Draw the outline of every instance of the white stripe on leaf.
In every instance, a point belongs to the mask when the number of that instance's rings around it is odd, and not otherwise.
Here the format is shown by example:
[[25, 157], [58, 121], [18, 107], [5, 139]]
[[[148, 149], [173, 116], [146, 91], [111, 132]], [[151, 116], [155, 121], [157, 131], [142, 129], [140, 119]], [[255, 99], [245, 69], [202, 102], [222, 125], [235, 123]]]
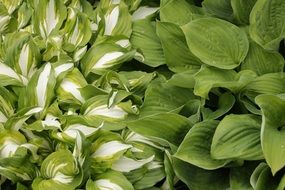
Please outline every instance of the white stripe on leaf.
[[137, 20], [144, 19], [148, 16], [155, 13], [155, 12], [159, 10], [159, 8], [157, 7], [155, 8], [151, 7], [143, 6], [139, 8], [133, 13], [132, 18], [133, 21]]
[[37, 99], [38, 101], [38, 106], [43, 107], [45, 107], [47, 91], [47, 87], [50, 73], [51, 73], [51, 64], [49, 63], [47, 63], [44, 68], [42, 72], [39, 76], [38, 81], [36, 88]]
[[132, 147], [132, 145], [123, 144], [122, 142], [118, 141], [110, 141], [105, 143], [100, 146], [99, 147], [92, 155], [92, 157], [96, 158], [99, 157], [107, 157], [112, 156], [117, 153], [121, 151], [127, 150], [128, 149]]
[[67, 92], [71, 93], [74, 97], [82, 103], [86, 101], [85, 100], [82, 96], [80, 91], [77, 89], [82, 88], [76, 84], [75, 83], [68, 80], [64, 79], [61, 84], [60, 86]]
[[96, 180], [95, 183], [97, 187], [101, 190], [123, 190], [123, 188], [117, 184], [114, 183], [107, 179], [98, 179], [100, 180]]
[[116, 6], [111, 12], [111, 13], [106, 15], [105, 18], [105, 28], [104, 35], [111, 35], [118, 22], [119, 16], [119, 6]]
[[112, 165], [112, 169], [121, 172], [129, 172], [133, 170], [141, 168], [141, 167], [150, 162], [153, 161], [153, 160], [155, 156], [154, 155], [150, 157], [145, 159], [137, 160], [132, 159], [124, 156], [119, 159], [120, 160], [115, 161]]
[[117, 119], [121, 119], [125, 118], [125, 117], [128, 113], [126, 112], [121, 108], [117, 106], [113, 106], [109, 108], [108, 109], [107, 105], [101, 105], [103, 106], [99, 106], [89, 111], [87, 111], [85, 115], [94, 116], [98, 115], [99, 116], [103, 116], [112, 118]]
[[108, 63], [112, 63], [114, 61], [118, 58], [122, 56], [123, 55], [125, 54], [121, 52], [110, 52], [112, 53], [107, 53], [101, 57], [93, 67], [93, 69], [107, 68], [111, 66], [109, 65], [108, 64]]

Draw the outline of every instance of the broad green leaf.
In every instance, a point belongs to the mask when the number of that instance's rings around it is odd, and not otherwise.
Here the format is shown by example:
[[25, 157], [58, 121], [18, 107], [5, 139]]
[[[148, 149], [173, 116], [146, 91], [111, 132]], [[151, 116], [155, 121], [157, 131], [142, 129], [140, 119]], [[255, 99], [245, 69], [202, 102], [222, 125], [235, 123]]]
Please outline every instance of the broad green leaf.
[[194, 99], [194, 96], [191, 90], [179, 87], [174, 86], [167, 83], [159, 80], [154, 80], [148, 87], [145, 93], [145, 95], [144, 102], [139, 115], [141, 117], [152, 115], [159, 113], [166, 112], [179, 112], [180, 110], [189, 100]]
[[251, 176], [250, 181], [251, 184], [254, 189], [263, 190], [283, 190], [285, 187], [285, 177], [281, 175], [275, 176], [273, 177], [269, 167], [268, 166], [268, 165], [262, 162], [262, 163], [259, 164], [254, 171]]
[[[183, 139], [183, 138], [191, 127], [187, 119], [188, 118], [183, 117], [183, 116], [171, 113], [161, 113], [159, 114], [153, 115], [138, 119], [134, 121], [127, 122], [127, 127], [129, 128], [133, 131], [141, 135], [148, 137], [157, 138], [161, 140], [166, 141], [175, 145], [179, 145]], [[148, 127], [151, 126], [153, 127]]]
[[199, 58], [203, 62], [206, 64], [223, 69], [232, 69], [237, 67], [244, 60], [246, 56], [248, 51], [249, 45], [245, 32], [236, 26], [226, 21], [220, 19], [214, 18], [202, 18], [193, 21], [181, 27], [186, 37], [186, 40], [191, 52]]
[[265, 0], [258, 0], [254, 6], [250, 15], [250, 25], [249, 29], [251, 38], [266, 49], [277, 50], [279, 46], [279, 42], [285, 37], [285, 31], [283, 26], [285, 23], [285, 14], [284, 10], [285, 2], [282, 0], [273, 0], [269, 1]]
[[211, 154], [213, 158], [220, 159], [234, 159], [255, 160], [259, 160], [263, 159], [263, 155], [261, 147], [260, 137], [261, 123], [261, 118], [257, 116], [244, 114], [245, 115], [236, 115], [233, 114], [225, 116], [219, 124], [215, 132], [211, 146]]
[[285, 101], [276, 96], [272, 95], [261, 95], [256, 98], [256, 102], [261, 109], [262, 115], [261, 139], [261, 143], [264, 156], [266, 161], [270, 167], [273, 174], [274, 175], [281, 169], [285, 166], [285, 143], [283, 139], [285, 135], [283, 127], [285, 123], [284, 124], [285, 119], [284, 115], [285, 111]]
[[194, 94], [204, 98], [208, 98], [208, 95], [212, 88], [215, 88], [220, 87], [229, 89], [231, 92], [236, 93], [240, 91], [245, 85], [251, 81], [252, 81], [256, 74], [254, 72], [246, 70], [247, 71], [242, 71], [239, 73], [237, 73], [233, 70], [225, 70], [219, 69], [214, 67], [202, 66], [199, 72], [198, 72], [194, 75], [195, 83], [196, 81], [194, 88]]
[[[183, 68], [183, 72], [181, 67], [181, 72], [177, 73], [173, 75], [172, 76], [168, 81], [169, 84], [180, 87], [185, 88], [194, 88], [195, 84], [195, 82], [194, 75], [201, 69], [199, 68], [187, 69], [185, 72]], [[176, 68], [175, 69], [176, 71]]]
[[202, 2], [202, 6], [206, 12], [210, 15], [212, 15], [219, 18], [230, 21], [234, 20], [233, 19], [233, 10], [231, 6], [231, 2], [228, 0], [205, 0]]
[[264, 49], [259, 45], [251, 40], [249, 48], [249, 51], [244, 61], [241, 65], [241, 69], [244, 70], [248, 69], [253, 71], [257, 73], [258, 75], [262, 75], [268, 73], [282, 72], [283, 71], [284, 63], [284, 59], [281, 54], [275, 51], [271, 51]]
[[201, 8], [195, 6], [187, 2], [187, 0], [178, 0], [180, 1], [174, 0], [161, 0], [160, 17], [161, 21], [164, 22], [170, 22], [178, 25], [182, 25], [186, 24], [192, 20], [194, 14], [203, 14], [203, 12], [201, 9]]
[[64, 20], [66, 19], [67, 11], [66, 6], [65, 6], [63, 1], [53, 0], [41, 0], [35, 7], [35, 12], [33, 15], [33, 25], [35, 32], [39, 35], [44, 39], [48, 37], [52, 34], [56, 34], [59, 30], [62, 25]]
[[250, 183], [250, 178], [253, 172], [257, 165], [257, 163], [253, 162], [245, 162], [243, 166], [239, 167], [234, 167], [230, 169], [230, 182], [231, 190], [253, 190], [253, 188]]
[[178, 178], [182, 181], [187, 185], [189, 189], [194, 190], [200, 190], [204, 189], [213, 190], [218, 190], [225, 189], [229, 188], [229, 182], [228, 175], [229, 171], [226, 169], [221, 169], [210, 171], [212, 170], [205, 170], [182, 161], [174, 157], [173, 162], [175, 172]]
[[257, 0], [231, 0], [231, 5], [233, 12], [234, 19], [238, 22], [238, 24], [244, 25], [248, 25], [249, 23], [249, 19], [250, 13]]
[[134, 49], [137, 49], [137, 52], [142, 55], [137, 55], [135, 58], [139, 61], [147, 65], [152, 67], [156, 67], [165, 64], [165, 58], [164, 54], [160, 40], [157, 35], [155, 29], [155, 23], [152, 22], [148, 20], [138, 20], [133, 22], [133, 32], [130, 39], [132, 45]]
[[224, 166], [230, 161], [228, 160], [217, 160], [212, 158], [211, 155], [211, 145], [212, 141], [216, 128], [219, 123], [218, 121], [212, 120], [207, 120], [202, 122], [201, 122], [194, 125], [189, 131], [180, 145], [177, 151], [174, 156], [179, 159], [204, 169], [211, 170], [223, 167]]
[[157, 33], [161, 41], [165, 57], [166, 63], [168, 65], [169, 69], [175, 72], [180, 71], [185, 71], [186, 68], [199, 68], [202, 63], [196, 56], [191, 53], [187, 45], [187, 43], [184, 35], [182, 30], [176, 25], [171, 23], [163, 22], [158, 22], [156, 28], [157, 26]]

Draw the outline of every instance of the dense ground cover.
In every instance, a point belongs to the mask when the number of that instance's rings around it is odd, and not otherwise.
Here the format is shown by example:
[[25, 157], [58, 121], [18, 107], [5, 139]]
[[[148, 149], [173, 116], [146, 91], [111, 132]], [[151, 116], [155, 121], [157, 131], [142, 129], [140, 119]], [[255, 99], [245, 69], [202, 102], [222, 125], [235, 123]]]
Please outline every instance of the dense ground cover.
[[285, 135], [284, 131], [285, 117], [285, 76], [284, 72], [285, 0], [206, 0], [202, 2], [189, 0], [102, 0], [98, 1], [72, 0], [0, 0], [0, 159], [1, 189], [33, 190], [71, 190], [76, 189], [99, 190], [171, 190], [175, 189], [208, 190], [283, 190], [285, 186]]

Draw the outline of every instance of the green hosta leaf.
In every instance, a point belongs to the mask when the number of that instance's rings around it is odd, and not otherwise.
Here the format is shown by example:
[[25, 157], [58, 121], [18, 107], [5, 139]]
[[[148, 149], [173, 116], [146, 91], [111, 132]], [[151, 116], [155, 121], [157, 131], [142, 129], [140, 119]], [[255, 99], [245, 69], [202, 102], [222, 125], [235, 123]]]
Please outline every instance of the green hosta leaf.
[[226, 116], [219, 124], [214, 134], [212, 143], [211, 148], [211, 154], [213, 158], [220, 159], [234, 159], [255, 160], [259, 160], [263, 159], [263, 155], [260, 140], [261, 120], [258, 116], [252, 115], [235, 115], [231, 114]]
[[14, 109], [16, 98], [12, 93], [5, 88], [4, 87], [0, 87], [0, 123], [2, 123], [6, 122], [8, 118], [14, 114]]
[[178, 0], [180, 1], [172, 0], [162, 0], [161, 3], [160, 14], [160, 18], [162, 22], [170, 22], [175, 24], [182, 25], [186, 24], [192, 20], [194, 16], [192, 15], [197, 14], [202, 14], [203, 12], [201, 9], [187, 2], [187, 0]]
[[51, 102], [54, 96], [55, 79], [55, 75], [54, 70], [51, 65], [50, 63], [45, 63], [47, 64], [43, 65], [41, 69], [34, 73], [32, 77], [27, 86], [26, 91], [25, 105], [28, 106], [41, 106], [39, 107], [45, 108], [50, 105]]
[[253, 172], [257, 165], [257, 163], [253, 162], [246, 162], [243, 166], [239, 167], [235, 167], [231, 168], [230, 173], [230, 185], [232, 190], [253, 190], [253, 188], [250, 183], [250, 178]]
[[194, 190], [200, 190], [204, 189], [213, 190], [218, 190], [230, 188], [229, 187], [228, 170], [224, 169], [220, 169], [211, 171], [209, 170], [205, 170], [182, 161], [176, 158], [173, 158], [174, 162], [173, 162], [176, 175], [182, 181], [187, 185], [189, 189]]
[[233, 14], [234, 18], [239, 24], [244, 25], [248, 25], [249, 23], [249, 19], [250, 13], [257, 0], [231, 0], [231, 6], [233, 10]]
[[166, 178], [167, 185], [164, 185], [170, 190], [174, 190], [174, 185], [175, 173], [174, 171], [172, 158], [170, 153], [166, 150], [164, 156], [164, 163]]
[[220, 94], [217, 106], [217, 109], [214, 111], [207, 112], [210, 110], [206, 108], [205, 107], [201, 109], [204, 119], [216, 119], [222, 116], [228, 112], [232, 109], [235, 103], [235, 97], [230, 93], [225, 93], [221, 95]]
[[187, 45], [187, 43], [184, 35], [182, 30], [176, 25], [171, 23], [162, 22], [158, 22], [157, 25], [157, 32], [162, 44], [163, 50], [165, 55], [166, 63], [171, 70], [175, 72], [180, 71], [185, 71], [185, 68], [199, 68], [202, 63], [196, 56], [191, 53]]
[[[174, 74], [168, 81], [169, 84], [180, 87], [185, 88], [194, 88], [195, 84], [195, 82], [194, 75], [201, 69], [199, 68], [187, 69], [186, 71], [182, 71], [182, 67], [181, 69], [181, 73], [179, 68], [179, 70], [174, 69], [176, 70], [174, 71], [179, 71], [179, 73]], [[183, 70], [185, 70], [184, 68]]]
[[216, 17], [230, 21], [234, 20], [233, 19], [233, 10], [231, 6], [231, 1], [227, 0], [204, 0], [202, 3], [202, 5], [204, 9], [207, 13]]
[[[127, 127], [131, 129], [133, 131], [144, 136], [148, 137], [157, 138], [163, 141], [166, 141], [175, 145], [179, 145], [183, 138], [190, 128], [191, 127], [187, 119], [188, 118], [183, 117], [183, 116], [171, 113], [161, 113], [159, 114], [158, 114], [146, 117], [133, 121], [127, 122]], [[152, 126], [151, 128], [148, 126]]]
[[225, 165], [230, 161], [226, 160], [216, 160], [211, 157], [211, 144], [216, 128], [219, 123], [218, 121], [212, 120], [208, 120], [196, 124], [192, 127], [185, 137], [183, 141], [180, 145], [175, 155], [175, 157], [194, 165], [205, 169], [211, 170], [223, 167]]
[[284, 137], [285, 133], [283, 128], [285, 119], [284, 117], [285, 109], [285, 101], [276, 96], [272, 95], [261, 95], [256, 98], [256, 102], [261, 109], [262, 115], [261, 139], [261, 143], [264, 156], [266, 161], [270, 167], [273, 174], [274, 175], [281, 169], [285, 166], [285, 151], [284, 146], [285, 148]]
[[1, 131], [0, 142], [0, 155], [1, 159], [11, 157], [15, 154], [18, 148], [23, 144], [27, 142], [25, 136], [19, 132], [18, 131], [6, 130], [5, 131]]
[[221, 20], [216, 18], [202, 18], [193, 21], [181, 27], [186, 37], [187, 43], [192, 53], [197, 56], [200, 60], [209, 65], [223, 69], [232, 69], [238, 66], [245, 58], [248, 51], [249, 45], [246, 34], [240, 29], [236, 26], [226, 21]]
[[252, 81], [256, 74], [254, 72], [246, 70], [247, 71], [242, 71], [239, 73], [237, 73], [233, 70], [223, 70], [213, 67], [203, 66], [197, 74], [195, 74], [194, 78], [196, 82], [195, 84], [194, 91], [195, 94], [204, 98], [208, 98], [208, 94], [211, 90], [213, 88], [221, 87], [226, 88], [235, 93], [239, 92], [245, 85], [251, 81]]
[[35, 12], [33, 16], [33, 25], [35, 32], [43, 38], [45, 39], [52, 34], [56, 34], [59, 30], [62, 25], [64, 20], [66, 19], [67, 11], [63, 1], [51, 0], [41, 0], [35, 7]]
[[132, 59], [135, 53], [134, 51], [129, 51], [119, 45], [115, 44], [107, 43], [99, 43], [101, 44], [96, 44], [90, 48], [84, 56], [81, 61], [81, 67], [85, 76], [86, 76], [91, 72], [98, 74], [102, 74], [102, 73], [106, 72], [107, 69], [111, 69], [117, 67], [122, 63], [131, 59]]
[[75, 50], [78, 47], [82, 47], [86, 45], [90, 39], [92, 34], [89, 18], [84, 14], [72, 8], [69, 8], [68, 11], [67, 21], [63, 30], [63, 31], [65, 35], [65, 42], [63, 47], [65, 50], [70, 52]]
[[160, 80], [156, 80], [151, 83], [148, 87], [145, 93], [144, 103], [141, 109], [140, 114], [139, 116], [142, 117], [152, 115], [163, 112], [179, 112], [181, 109], [189, 100], [194, 98], [194, 97], [191, 90], [182, 88], [180, 87], [173, 86], [169, 84], [166, 82], [161, 82]]
[[268, 73], [270, 74], [265, 74], [256, 78], [256, 79], [252, 81], [246, 86], [244, 90], [244, 94], [248, 97], [253, 101], [256, 96], [260, 94], [278, 94], [285, 93], [285, 85], [283, 82], [285, 75], [284, 73]]
[[278, 53], [278, 52], [266, 50], [251, 40], [248, 54], [244, 61], [241, 65], [241, 69], [244, 70], [248, 69], [254, 71], [259, 75], [262, 75], [268, 73], [282, 72], [283, 71], [284, 63], [284, 59], [281, 54]]
[[93, 182], [90, 178], [87, 182], [86, 185], [86, 190], [103, 190], [107, 189], [126, 190], [134, 190], [134, 188], [130, 182], [128, 181], [124, 175], [118, 172], [110, 171], [106, 172], [106, 173], [99, 175]]
[[36, 178], [33, 182], [32, 186], [34, 190], [46, 189], [50, 188], [58, 190], [63, 189], [70, 190], [74, 189], [78, 186], [79, 186], [82, 181], [83, 175], [82, 176], [82, 171], [80, 167], [70, 151], [66, 150], [59, 150], [49, 155], [43, 162], [41, 166], [41, 176]]
[[274, 0], [270, 1], [264, 0], [258, 0], [252, 10], [250, 17], [250, 35], [256, 42], [262, 46], [267, 49], [272, 49], [277, 50], [279, 46], [279, 42], [285, 37], [285, 31], [283, 27], [285, 23], [285, 12], [283, 11], [285, 6], [285, 2], [282, 0]]
[[134, 188], [140, 190], [140, 189], [144, 189], [153, 187], [160, 181], [165, 178], [164, 167], [163, 169], [162, 165], [153, 163], [154, 164], [150, 164], [150, 166], [148, 168], [148, 172], [146, 172], [144, 176], [138, 181], [134, 183]]
[[267, 164], [263, 163], [260, 163], [256, 168], [252, 174], [251, 177], [250, 182], [252, 186], [254, 189], [263, 190], [283, 190], [285, 186], [285, 177], [281, 175], [273, 177], [271, 172], [270, 169]]
[[137, 49], [138, 53], [143, 54], [140, 56], [134, 57], [138, 60], [149, 66], [154, 67], [156, 67], [165, 64], [165, 60], [163, 51], [162, 46], [160, 40], [157, 35], [155, 29], [155, 24], [148, 20], [138, 20], [133, 22], [133, 32], [130, 40], [133, 47], [133, 48]]

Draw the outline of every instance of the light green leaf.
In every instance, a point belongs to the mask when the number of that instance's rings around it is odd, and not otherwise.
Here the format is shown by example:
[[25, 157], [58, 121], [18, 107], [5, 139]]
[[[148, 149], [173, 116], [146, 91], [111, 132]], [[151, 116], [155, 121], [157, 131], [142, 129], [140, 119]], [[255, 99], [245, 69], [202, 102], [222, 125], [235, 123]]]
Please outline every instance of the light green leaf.
[[213, 158], [220, 159], [234, 159], [255, 160], [259, 160], [263, 159], [263, 155], [261, 147], [260, 137], [261, 123], [261, 118], [257, 116], [244, 114], [245, 115], [235, 115], [231, 114], [224, 117], [218, 126], [213, 137], [211, 148], [211, 154]]
[[256, 43], [252, 41], [250, 43], [249, 51], [244, 61], [241, 65], [241, 69], [244, 70], [248, 69], [253, 71], [257, 73], [258, 75], [262, 75], [268, 73], [282, 72], [284, 67], [284, 59], [281, 54], [275, 51], [271, 51], [263, 49], [261, 46]]
[[273, 174], [274, 175], [281, 169], [285, 166], [285, 148], [284, 150], [285, 144], [284, 140], [285, 133], [283, 128], [285, 119], [284, 115], [285, 111], [285, 101], [276, 96], [272, 95], [261, 95], [256, 98], [256, 102], [261, 109], [262, 115], [261, 139], [261, 143], [264, 156], [266, 161], [270, 167]]
[[157, 25], [157, 33], [161, 41], [163, 49], [165, 56], [166, 64], [168, 65], [169, 69], [175, 72], [183, 71], [187, 68], [199, 68], [202, 63], [196, 56], [191, 53], [187, 45], [187, 43], [184, 35], [182, 30], [176, 25], [171, 23], [162, 22], [158, 22]]
[[231, 69], [235, 68], [244, 60], [246, 56], [248, 51], [249, 45], [245, 32], [236, 26], [226, 21], [220, 19], [214, 18], [202, 18], [193, 21], [181, 27], [186, 37], [187, 43], [192, 53], [197, 56], [200, 60], [209, 65], [223, 69]]
[[155, 29], [155, 23], [152, 22], [148, 20], [138, 20], [133, 22], [133, 32], [130, 39], [133, 48], [137, 49], [138, 53], [142, 54], [141, 56], [135, 57], [139, 61], [147, 65], [152, 67], [156, 67], [165, 64], [165, 59], [162, 47], [160, 40], [157, 35]]
[[273, 0], [269, 1], [265, 0], [257, 0], [257, 1], [252, 10], [250, 16], [250, 25], [249, 30], [251, 38], [266, 49], [277, 50], [279, 46], [279, 42], [285, 37], [285, 31], [283, 26], [285, 23], [285, 14], [284, 10], [285, 2], [282, 0]]
[[179, 87], [174, 86], [162, 81], [158, 80], [156, 80], [151, 83], [148, 87], [145, 93], [144, 102], [139, 115], [141, 117], [152, 115], [159, 113], [166, 112], [179, 112], [181, 109], [189, 100], [194, 99], [194, 97], [191, 90]]
[[257, 0], [231, 0], [231, 6], [233, 10], [233, 14], [234, 18], [239, 24], [244, 25], [248, 25], [249, 23], [249, 19], [250, 13]]
[[220, 169], [211, 171], [209, 170], [205, 170], [182, 161], [174, 157], [173, 161], [175, 172], [178, 178], [182, 181], [187, 185], [189, 189], [194, 190], [200, 190], [204, 189], [211, 190], [218, 190], [225, 189], [229, 188], [228, 169]]
[[0, 62], [0, 74], [1, 86], [6, 86], [11, 85], [22, 86], [27, 84], [27, 79], [24, 77], [15, 72], [12, 68], [5, 64]]
[[170, 22], [178, 25], [182, 25], [186, 24], [192, 20], [194, 14], [203, 14], [203, 13], [202, 9], [193, 5], [192, 5], [185, 0], [178, 0], [180, 1], [174, 0], [161, 0], [160, 17], [161, 21], [164, 22]]
[[226, 20], [231, 21], [233, 20], [233, 10], [231, 6], [231, 2], [228, 0], [205, 0], [202, 2], [202, 6], [206, 12], [210, 15]]
[[[183, 116], [171, 113], [161, 113], [159, 114], [158, 114], [146, 117], [133, 121], [127, 122], [127, 127], [131, 129], [133, 131], [141, 135], [148, 137], [157, 138], [163, 141], [166, 141], [175, 145], [179, 145], [181, 142], [183, 138], [191, 127], [187, 119], [188, 118], [183, 117]], [[153, 126], [151, 127], [148, 126]]]
[[230, 161], [228, 160], [217, 160], [212, 158], [211, 155], [211, 145], [214, 134], [217, 126], [219, 122], [214, 120], [208, 120], [201, 122], [194, 125], [187, 134], [182, 142], [174, 156], [179, 159], [199, 167], [204, 169], [211, 170], [223, 167], [224, 166]]

